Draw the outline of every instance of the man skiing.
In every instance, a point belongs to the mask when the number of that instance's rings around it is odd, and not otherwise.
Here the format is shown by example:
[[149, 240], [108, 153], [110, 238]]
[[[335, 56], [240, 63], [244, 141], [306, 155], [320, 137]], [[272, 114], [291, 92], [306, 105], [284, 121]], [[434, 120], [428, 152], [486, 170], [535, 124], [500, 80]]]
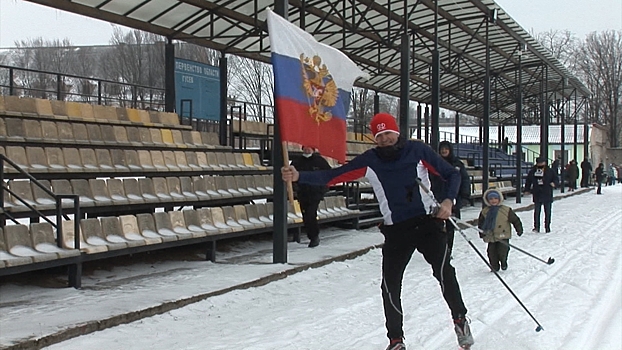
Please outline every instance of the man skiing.
[[[428, 146], [419, 141], [410, 141], [401, 136], [394, 117], [385, 113], [378, 113], [371, 119], [370, 126], [377, 146], [356, 157], [345, 165], [330, 170], [309, 172], [298, 172], [294, 167], [286, 166], [282, 168], [283, 181], [296, 181], [307, 184], [322, 185], [344, 182], [365, 176], [371, 183], [379, 202], [384, 223], [380, 226], [384, 237], [381, 287], [389, 346], [386, 350], [405, 350], [401, 298], [401, 287], [404, 272], [415, 250], [419, 251], [432, 268], [434, 277], [440, 282], [443, 296], [450, 309], [454, 322], [454, 327], [460, 346], [466, 350], [474, 343], [466, 317], [467, 310], [463, 302], [455, 271], [450, 262], [445, 236], [442, 230], [442, 221], [449, 218], [460, 184], [460, 174]], [[448, 190], [439, 207], [419, 188], [418, 179], [429, 188], [430, 184], [428, 170], [438, 173], [447, 183]]]

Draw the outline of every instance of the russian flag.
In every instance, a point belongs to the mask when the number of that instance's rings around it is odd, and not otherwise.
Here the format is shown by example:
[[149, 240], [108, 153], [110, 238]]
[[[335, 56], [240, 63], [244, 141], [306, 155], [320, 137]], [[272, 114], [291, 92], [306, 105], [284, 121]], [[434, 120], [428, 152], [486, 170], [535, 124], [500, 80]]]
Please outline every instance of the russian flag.
[[312, 36], [271, 11], [267, 8], [267, 17], [275, 84], [275, 103], [280, 125], [282, 140], [316, 148], [325, 156], [333, 158], [344, 164], [346, 156], [346, 117], [349, 109], [350, 95], [354, 82], [357, 78], [365, 75], [346, 55], [334, 48], [317, 42]]

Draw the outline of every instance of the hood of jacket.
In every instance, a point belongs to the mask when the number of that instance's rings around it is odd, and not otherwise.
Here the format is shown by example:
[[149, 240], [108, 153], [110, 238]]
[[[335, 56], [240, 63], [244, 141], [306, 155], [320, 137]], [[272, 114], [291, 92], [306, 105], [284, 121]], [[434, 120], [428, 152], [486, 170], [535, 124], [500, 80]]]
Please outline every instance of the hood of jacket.
[[497, 192], [499, 195], [500, 200], [499, 205], [503, 204], [504, 200], [504, 197], [501, 191], [496, 188], [489, 188], [489, 189], [485, 191], [483, 196], [482, 199], [487, 206], [490, 206], [490, 204], [487, 199], [487, 195], [492, 192]]
[[446, 156], [448, 157], [443, 157], [444, 159], [449, 160], [453, 160], [455, 156], [454, 157], [454, 152], [452, 143], [448, 141], [443, 141], [439, 143], [439, 146], [438, 151], [440, 155], [440, 152], [441, 148], [448, 148], [449, 150], [449, 154]]

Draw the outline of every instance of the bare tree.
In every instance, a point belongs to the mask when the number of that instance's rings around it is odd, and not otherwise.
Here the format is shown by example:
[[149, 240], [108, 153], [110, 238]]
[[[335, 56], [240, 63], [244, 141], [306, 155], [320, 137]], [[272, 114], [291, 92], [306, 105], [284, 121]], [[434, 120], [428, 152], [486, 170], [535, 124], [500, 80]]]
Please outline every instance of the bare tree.
[[620, 110], [622, 94], [622, 31], [611, 31], [589, 33], [576, 54], [576, 65], [580, 75], [593, 94], [591, 99], [592, 121], [608, 126], [610, 143], [612, 147], [618, 147], [622, 126], [620, 119]]
[[580, 42], [576, 35], [568, 30], [554, 30], [552, 29], [546, 32], [542, 32], [535, 35], [535, 39], [547, 49], [552, 55], [572, 72], [576, 72], [574, 65], [574, 55], [579, 46]]
[[258, 120], [266, 117], [271, 118], [271, 111], [269, 114], [265, 106], [272, 106], [274, 102], [273, 98], [274, 82], [272, 70], [271, 66], [262, 62], [248, 59], [237, 56], [228, 56], [228, 70], [229, 92], [233, 95], [242, 100], [250, 103], [246, 105], [247, 111], [247, 118]]

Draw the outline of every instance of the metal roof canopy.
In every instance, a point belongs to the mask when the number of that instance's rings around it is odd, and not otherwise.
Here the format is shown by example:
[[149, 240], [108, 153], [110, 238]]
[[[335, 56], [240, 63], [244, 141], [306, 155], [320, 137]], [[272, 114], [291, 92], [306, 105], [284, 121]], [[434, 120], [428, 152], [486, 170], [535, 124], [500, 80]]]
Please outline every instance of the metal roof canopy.
[[[438, 44], [440, 55], [440, 107], [479, 117], [483, 115], [484, 81], [486, 70], [486, 40], [484, 28], [492, 9], [499, 10], [496, 24], [490, 26], [488, 41], [490, 46], [491, 92], [490, 118], [498, 122], [515, 118], [517, 84], [520, 80], [525, 101], [538, 100], [544, 90], [550, 98], [588, 97], [591, 92], [545, 49], [492, 0], [438, 0]], [[431, 103], [432, 67], [432, 53], [434, 46], [435, 0], [289, 0], [289, 20], [312, 34], [319, 41], [340, 49], [370, 75], [370, 80], [356, 82], [357, 86], [399, 97], [400, 79], [400, 41], [407, 17], [407, 31], [411, 40], [410, 87], [410, 99], [423, 103]], [[273, 0], [28, 0], [32, 2], [121, 25], [212, 48], [223, 52], [269, 62], [270, 54], [265, 8], [274, 6]], [[521, 69], [519, 73], [519, 57], [521, 57]]]

